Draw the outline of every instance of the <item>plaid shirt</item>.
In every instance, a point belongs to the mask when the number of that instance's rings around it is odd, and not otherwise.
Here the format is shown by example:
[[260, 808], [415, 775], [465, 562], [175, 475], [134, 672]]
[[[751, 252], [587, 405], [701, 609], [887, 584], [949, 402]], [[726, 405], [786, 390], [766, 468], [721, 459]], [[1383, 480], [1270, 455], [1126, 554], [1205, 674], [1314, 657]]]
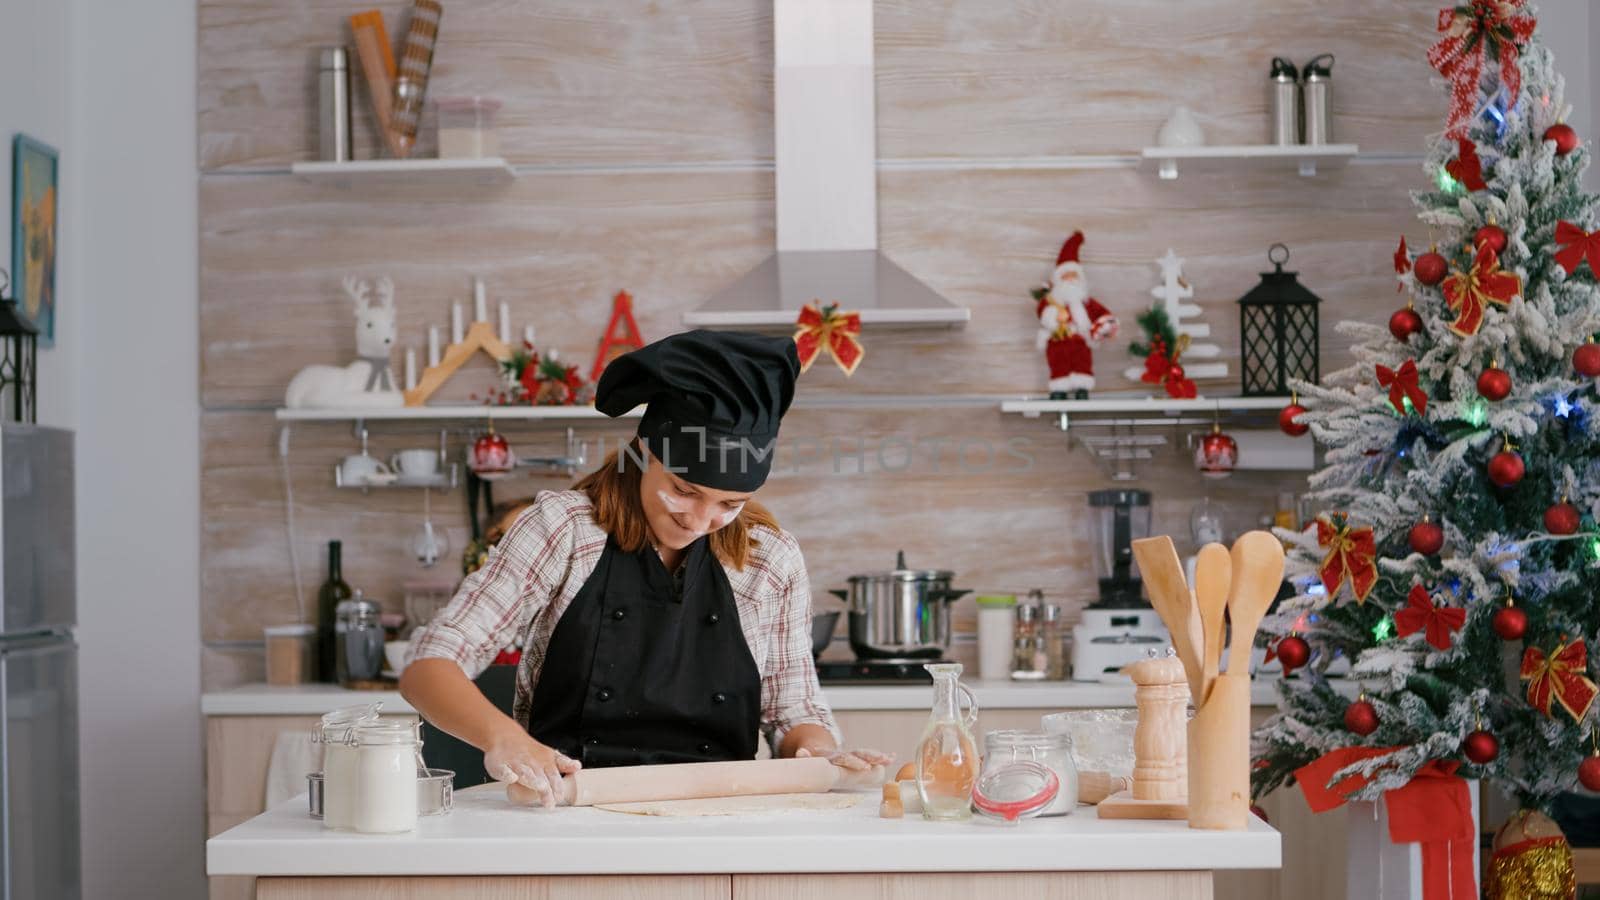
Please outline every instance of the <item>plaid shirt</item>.
[[[517, 634], [522, 636], [523, 658], [517, 674], [513, 718], [527, 728], [532, 698], [556, 623], [596, 567], [607, 543], [608, 534], [594, 521], [590, 500], [580, 491], [542, 491], [534, 503], [516, 519], [480, 569], [467, 577], [449, 604], [412, 638], [409, 659], [444, 658], [457, 662], [469, 678], [476, 678]], [[735, 600], [744, 635], [761, 677], [761, 724], [777, 747], [791, 728], [803, 722], [820, 725], [839, 737], [831, 712], [820, 694], [810, 649], [811, 595], [799, 545], [787, 531], [753, 530], [756, 541], [742, 571], [724, 566]]]

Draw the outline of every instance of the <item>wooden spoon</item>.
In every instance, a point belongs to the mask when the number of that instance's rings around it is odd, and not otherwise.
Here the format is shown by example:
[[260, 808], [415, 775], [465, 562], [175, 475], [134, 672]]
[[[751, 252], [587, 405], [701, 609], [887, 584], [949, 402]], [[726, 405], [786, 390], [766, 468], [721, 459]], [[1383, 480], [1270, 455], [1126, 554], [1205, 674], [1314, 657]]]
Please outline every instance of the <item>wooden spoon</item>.
[[1191, 630], [1190, 623], [1194, 604], [1179, 557], [1170, 536], [1159, 536], [1131, 541], [1131, 548], [1153, 605], [1170, 633], [1171, 642], [1184, 669], [1196, 706], [1201, 702], [1202, 669], [1196, 632]]
[[1202, 669], [1201, 691], [1195, 701], [1197, 710], [1203, 705], [1218, 674], [1223, 650], [1224, 619], [1233, 575], [1233, 565], [1228, 548], [1218, 543], [1210, 543], [1201, 548], [1197, 557], [1194, 589], [1203, 631], [1203, 648], [1200, 654]]
[[1269, 532], [1257, 530], [1246, 533], [1235, 541], [1230, 553], [1233, 577], [1227, 604], [1233, 627], [1232, 647], [1229, 657], [1229, 672], [1248, 677], [1251, 652], [1260, 621], [1275, 598], [1283, 581], [1284, 553], [1281, 541]]

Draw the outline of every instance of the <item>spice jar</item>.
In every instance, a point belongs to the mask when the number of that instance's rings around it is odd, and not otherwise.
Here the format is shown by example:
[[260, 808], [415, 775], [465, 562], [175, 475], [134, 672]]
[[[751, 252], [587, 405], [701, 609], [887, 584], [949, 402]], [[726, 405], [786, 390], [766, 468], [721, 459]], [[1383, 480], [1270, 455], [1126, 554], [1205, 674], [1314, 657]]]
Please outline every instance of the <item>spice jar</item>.
[[353, 827], [354, 816], [357, 757], [354, 740], [354, 731], [359, 726], [377, 722], [382, 703], [375, 702], [370, 704], [342, 708], [323, 715], [314, 740], [323, 745], [323, 787], [322, 806], [324, 827], [345, 830]]
[[1017, 606], [1013, 649], [1011, 679], [1016, 680], [1042, 680], [1047, 676], [1048, 657], [1044, 641], [1042, 624], [1040, 620], [1041, 606], [1035, 602]]
[[335, 612], [335, 664], [338, 683], [348, 686], [351, 682], [377, 680], [381, 674], [385, 658], [384, 652], [385, 634], [380, 620], [381, 610], [377, 604], [365, 598], [358, 589], [352, 598], [338, 603]]
[[296, 685], [311, 682], [315, 664], [315, 626], [307, 624], [268, 626], [263, 629], [266, 648], [266, 679], [268, 684], [278, 686]]

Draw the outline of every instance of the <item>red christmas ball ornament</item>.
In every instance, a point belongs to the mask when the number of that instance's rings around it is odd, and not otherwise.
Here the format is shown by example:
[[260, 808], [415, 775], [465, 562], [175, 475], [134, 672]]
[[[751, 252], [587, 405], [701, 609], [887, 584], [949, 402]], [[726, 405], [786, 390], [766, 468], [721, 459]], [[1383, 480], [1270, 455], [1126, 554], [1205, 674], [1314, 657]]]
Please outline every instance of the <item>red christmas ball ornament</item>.
[[1473, 245], [1474, 249], [1481, 249], [1485, 247], [1498, 256], [1503, 252], [1507, 244], [1507, 237], [1504, 231], [1497, 225], [1491, 222], [1479, 228], [1474, 234]]
[[1358, 699], [1347, 707], [1342, 720], [1347, 730], [1361, 736], [1368, 736], [1377, 729], [1379, 722], [1377, 712], [1371, 703], [1363, 699]]
[[1592, 378], [1600, 375], [1600, 345], [1591, 341], [1579, 346], [1573, 353], [1573, 367], [1581, 375]]
[[1527, 616], [1524, 610], [1515, 606], [1508, 606], [1497, 611], [1492, 618], [1491, 623], [1493, 629], [1502, 640], [1512, 641], [1521, 639], [1527, 630]]
[[1580, 522], [1580, 514], [1576, 507], [1564, 500], [1547, 508], [1543, 515], [1543, 519], [1546, 531], [1554, 535], [1570, 535], [1577, 532]]
[[1425, 519], [1411, 528], [1408, 537], [1409, 545], [1413, 551], [1427, 556], [1431, 556], [1439, 552], [1444, 542], [1444, 533], [1439, 525]]
[[1600, 791], [1600, 754], [1594, 754], [1586, 758], [1580, 765], [1578, 769], [1579, 782], [1587, 789], [1593, 791]]
[[1220, 431], [1220, 425], [1214, 425], [1212, 432], [1204, 437], [1196, 447], [1194, 458], [1195, 465], [1204, 478], [1213, 479], [1225, 478], [1232, 474], [1237, 462], [1238, 454], [1238, 447], [1235, 439]]
[[511, 449], [507, 440], [500, 434], [491, 431], [477, 438], [472, 447], [469, 463], [473, 471], [483, 478], [491, 479], [503, 476], [509, 473], [515, 464]]
[[1389, 329], [1396, 340], [1407, 344], [1410, 336], [1421, 331], [1424, 324], [1422, 318], [1412, 307], [1408, 306], [1397, 311], [1392, 315], [1389, 321]]
[[1557, 156], [1565, 156], [1579, 146], [1579, 138], [1575, 130], [1570, 126], [1564, 123], [1558, 123], [1545, 130], [1542, 140], [1555, 142]]
[[1525, 474], [1525, 465], [1521, 455], [1509, 449], [1500, 452], [1490, 459], [1487, 468], [1487, 474], [1492, 483], [1501, 488], [1508, 488], [1518, 484]]
[[1476, 764], [1482, 765], [1492, 762], [1497, 758], [1499, 751], [1499, 744], [1494, 735], [1482, 729], [1478, 729], [1468, 734], [1462, 743], [1462, 750], [1467, 759]]
[[1307, 411], [1305, 407], [1297, 403], [1293, 402], [1281, 410], [1278, 419], [1278, 427], [1287, 435], [1296, 437], [1306, 434], [1310, 426], [1294, 421], [1296, 417]]
[[1426, 286], [1434, 286], [1441, 282], [1448, 273], [1448, 263], [1444, 257], [1435, 251], [1431, 250], [1417, 258], [1413, 265], [1413, 271], [1418, 281]]
[[1511, 377], [1505, 370], [1492, 366], [1482, 372], [1477, 380], [1477, 389], [1481, 396], [1490, 401], [1498, 401], [1503, 399], [1511, 393], [1512, 385]]
[[1281, 639], [1276, 648], [1276, 654], [1282, 665], [1283, 674], [1287, 676], [1296, 668], [1302, 667], [1309, 661], [1311, 653], [1308, 643], [1302, 637], [1291, 635]]

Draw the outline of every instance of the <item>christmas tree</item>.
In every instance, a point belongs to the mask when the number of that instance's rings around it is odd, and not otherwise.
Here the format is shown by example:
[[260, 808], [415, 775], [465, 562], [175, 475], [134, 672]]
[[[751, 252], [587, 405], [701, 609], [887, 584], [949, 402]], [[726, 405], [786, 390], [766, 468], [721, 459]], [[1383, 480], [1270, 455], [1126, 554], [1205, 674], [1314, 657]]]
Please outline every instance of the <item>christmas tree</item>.
[[[1486, 779], [1535, 810], [1580, 781], [1600, 783], [1600, 757], [1594, 757], [1595, 691], [1589, 656], [1600, 628], [1600, 404], [1593, 377], [1600, 374], [1600, 347], [1589, 340], [1600, 327], [1600, 202], [1578, 186], [1589, 154], [1562, 119], [1568, 109], [1551, 54], [1534, 36], [1534, 19], [1523, 2], [1480, 2], [1441, 11], [1439, 43], [1428, 54], [1452, 92], [1446, 130], [1430, 146], [1425, 165], [1430, 188], [1411, 194], [1432, 247], [1415, 257], [1402, 240], [1393, 265], [1410, 302], [1384, 324], [1345, 322], [1338, 331], [1353, 342], [1356, 363], [1316, 384], [1296, 386], [1310, 411], [1290, 413], [1284, 429], [1308, 425], [1327, 453], [1309, 488], [1318, 520], [1300, 534], [1281, 534], [1291, 544], [1289, 574], [1299, 591], [1262, 624], [1268, 648], [1299, 674], [1282, 682], [1282, 710], [1255, 733], [1253, 791], [1258, 797], [1289, 781], [1297, 769], [1341, 748], [1369, 748], [1370, 754], [1347, 754], [1330, 784], [1353, 774], [1372, 779], [1350, 797], [1367, 800], [1408, 783], [1429, 763], [1460, 764], [1459, 776]], [[1355, 700], [1331, 686], [1323, 674], [1343, 657], [1363, 690]]]

